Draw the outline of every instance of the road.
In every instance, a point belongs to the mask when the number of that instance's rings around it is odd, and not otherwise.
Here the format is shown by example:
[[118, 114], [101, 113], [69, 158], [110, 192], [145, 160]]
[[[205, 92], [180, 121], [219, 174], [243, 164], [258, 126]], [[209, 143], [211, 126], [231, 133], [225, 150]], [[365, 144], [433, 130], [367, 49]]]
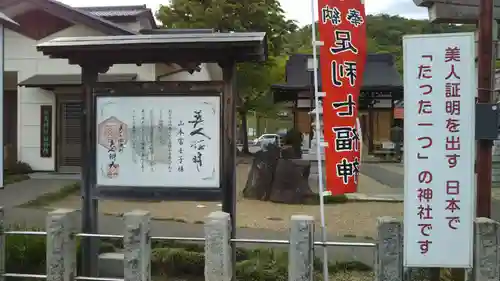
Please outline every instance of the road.
[[361, 173], [379, 182], [392, 188], [399, 189], [403, 193], [404, 181], [404, 169], [401, 164], [377, 163], [361, 163]]
[[[20, 208], [15, 206], [32, 200], [43, 194], [57, 191], [67, 184], [75, 181], [71, 180], [30, 179], [25, 181], [7, 185], [4, 189], [0, 189], [0, 207], [4, 207], [5, 215], [5, 221], [7, 225], [20, 225], [29, 229], [45, 229], [47, 210], [43, 209], [34, 209]], [[153, 220], [151, 223], [151, 236], [157, 236], [180, 237], [203, 237], [204, 233], [204, 229], [202, 224], [193, 224], [161, 220]], [[365, 248], [344, 246], [342, 247], [328, 247], [329, 259], [331, 262], [350, 261], [359, 261], [372, 266], [374, 262], [374, 248]], [[248, 239], [286, 240], [290, 237], [288, 231], [276, 231], [265, 229], [238, 228], [237, 233], [237, 238]], [[104, 234], [119, 234], [123, 233], [123, 217], [112, 216], [99, 214], [99, 231]], [[338, 242], [375, 242], [362, 237], [343, 237], [330, 235], [327, 240]], [[242, 244], [237, 246], [252, 247], [263, 247], [263, 244]], [[320, 242], [320, 230], [315, 230], [315, 240]], [[285, 249], [289, 246], [281, 245], [265, 246]], [[322, 251], [318, 248], [316, 254], [321, 258]], [[77, 225], [80, 225], [80, 219]]]
[[[360, 172], [383, 184], [392, 187], [396, 191], [403, 193], [404, 181], [404, 169], [401, 164], [363, 163]], [[500, 200], [492, 199], [491, 210], [491, 218], [497, 221], [500, 221]]]

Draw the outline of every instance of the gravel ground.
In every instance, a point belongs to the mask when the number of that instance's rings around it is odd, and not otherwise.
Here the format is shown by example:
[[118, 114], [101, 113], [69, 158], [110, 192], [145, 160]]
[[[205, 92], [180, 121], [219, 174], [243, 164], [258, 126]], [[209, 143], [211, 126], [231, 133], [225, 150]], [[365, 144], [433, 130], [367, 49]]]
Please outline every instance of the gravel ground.
[[[376, 237], [376, 218], [382, 216], [402, 217], [403, 213], [403, 203], [366, 202], [354, 202], [339, 204], [330, 204], [325, 206], [325, 219], [330, 235], [343, 236]], [[237, 205], [237, 227], [244, 227], [277, 230], [289, 230], [290, 217], [295, 214], [305, 214], [314, 216], [317, 222], [320, 223], [320, 207], [311, 205], [289, 205], [245, 199], [241, 197], [241, 192], [245, 185], [248, 172], [250, 168], [249, 164], [238, 164], [237, 171], [238, 200]], [[206, 215], [213, 211], [220, 210], [220, 202], [193, 202], [189, 201], [147, 202], [121, 201], [107, 200], [100, 202], [99, 210], [103, 213], [117, 215], [135, 209], [149, 210], [155, 219], [162, 220], [172, 220], [193, 223], [202, 223]], [[360, 188], [361, 192], [373, 192], [381, 193], [392, 190], [364, 176], [360, 176]], [[63, 200], [52, 204], [48, 208], [67, 208], [76, 209], [80, 208], [80, 196], [70, 196]]]

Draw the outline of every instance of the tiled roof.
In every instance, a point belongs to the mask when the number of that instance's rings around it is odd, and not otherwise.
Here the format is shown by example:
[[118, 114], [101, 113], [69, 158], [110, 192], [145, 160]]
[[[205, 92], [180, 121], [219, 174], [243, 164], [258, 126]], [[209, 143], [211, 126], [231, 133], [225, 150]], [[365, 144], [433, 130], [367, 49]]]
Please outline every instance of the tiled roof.
[[3, 13], [0, 12], [0, 24], [2, 24], [6, 26], [18, 26], [18, 23], [14, 21]]
[[[23, 2], [34, 5], [38, 8], [46, 11], [51, 14], [71, 22], [75, 23], [83, 24], [109, 35], [123, 35], [136, 34], [134, 32], [122, 27], [117, 24], [105, 19], [105, 18], [96, 16], [84, 10], [75, 8], [56, 0], [0, 0], [0, 9], [3, 13], [8, 8]], [[6, 18], [2, 16], [2, 20], [5, 22]]]
[[[366, 89], [399, 87], [403, 87], [403, 83], [400, 75], [394, 65], [394, 60], [392, 54], [368, 54], [364, 73], [363, 74], [363, 83], [362, 87]], [[312, 57], [312, 55], [306, 54], [292, 54], [286, 64], [286, 83], [273, 86], [277, 88], [287, 89], [302, 88], [306, 90], [311, 88], [312, 73], [307, 70], [307, 60]], [[321, 88], [321, 75], [319, 75], [318, 80]]]
[[96, 16], [105, 18], [110, 17], [119, 17], [136, 16], [142, 13], [150, 11], [151, 10], [144, 5], [137, 5], [133, 6], [116, 6], [94, 7], [83, 7], [77, 8], [86, 11]]

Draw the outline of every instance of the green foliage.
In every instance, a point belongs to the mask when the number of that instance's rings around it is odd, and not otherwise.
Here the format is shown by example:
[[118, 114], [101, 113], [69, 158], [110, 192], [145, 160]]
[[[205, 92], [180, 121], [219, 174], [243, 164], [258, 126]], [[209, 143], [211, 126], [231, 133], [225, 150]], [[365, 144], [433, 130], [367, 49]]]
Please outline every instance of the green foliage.
[[294, 152], [300, 155], [302, 145], [303, 137], [299, 130], [293, 128], [289, 130], [288, 130], [283, 140], [284, 144], [292, 146]]
[[156, 17], [162, 22], [164, 27], [171, 28], [211, 28], [217, 31], [224, 32], [237, 31], [255, 31], [266, 32], [268, 37], [270, 53], [274, 56], [280, 55], [285, 42], [283, 37], [297, 28], [296, 22], [285, 18], [284, 12], [278, 0], [213, 0], [209, 1], [201, 0], [173, 0], [167, 5], [161, 5]]
[[349, 198], [344, 194], [340, 195], [336, 195], [328, 196], [324, 196], [324, 204], [332, 204], [347, 203], [349, 200]]
[[[196, 280], [204, 276], [204, 245], [195, 243], [187, 243], [154, 241], [152, 245], [152, 272], [154, 276], [182, 277], [189, 276]], [[288, 252], [267, 248], [255, 249], [236, 248], [236, 274], [237, 280], [252, 281], [285, 281], [288, 277]], [[6, 250], [6, 272], [18, 273], [45, 274], [46, 268], [46, 238], [42, 236], [31, 236], [13, 235], [7, 237]], [[340, 272], [359, 271], [368, 272], [372, 270], [369, 266], [358, 262], [350, 262], [346, 263], [329, 263], [329, 272], [333, 275]], [[100, 253], [119, 251], [123, 246], [122, 241], [113, 239], [102, 239], [100, 245]], [[322, 263], [317, 257], [314, 261], [315, 280], [321, 280]], [[77, 239], [77, 267], [79, 267], [81, 248]], [[12, 230], [27, 230], [21, 226], [8, 228]], [[30, 231], [39, 231], [37, 228]]]
[[190, 251], [180, 248], [160, 248], [152, 250], [152, 267], [154, 274], [161, 275], [180, 276], [187, 275], [202, 276], [204, 273], [204, 254], [199, 252]]
[[30, 179], [29, 175], [25, 174], [6, 174], [4, 180], [4, 184], [6, 185], [22, 181]]
[[[237, 248], [236, 269], [236, 279], [244, 281], [283, 281], [288, 280], [288, 252], [272, 249], [247, 249]], [[173, 277], [190, 276], [199, 277], [204, 275], [204, 261], [203, 246], [194, 244], [176, 243], [174, 248], [167, 247], [157, 248], [153, 250], [152, 265], [153, 274]], [[329, 273], [334, 274], [341, 272], [356, 271], [366, 271], [368, 272], [372, 270], [369, 266], [358, 262], [350, 262], [346, 263], [333, 263], [329, 265]], [[323, 266], [322, 262], [317, 257], [314, 261], [315, 280], [321, 280], [321, 274]]]
[[33, 173], [33, 171], [30, 165], [27, 163], [20, 161], [19, 161], [14, 164], [12, 164], [6, 172], [8, 173], [6, 174], [26, 174]]
[[[349, 198], [344, 194], [340, 195], [325, 196], [323, 197], [324, 201], [323, 200], [324, 204], [340, 204], [349, 203]], [[317, 195], [310, 198], [309, 198], [305, 204], [312, 205], [319, 205], [320, 203], [320, 199], [319, 194], [315, 194]]]
[[[384, 14], [378, 15], [367, 15], [367, 47], [369, 53], [390, 53], [395, 56], [396, 64], [400, 72], [402, 72], [402, 39], [404, 35], [413, 34], [447, 33], [456, 32], [469, 32], [473, 31], [477, 28], [472, 25], [440, 24], [435, 24], [431, 23], [427, 20], [422, 20], [408, 19], [397, 16], [392, 16]], [[311, 40], [312, 34], [311, 25], [308, 25], [287, 36], [288, 45], [284, 48], [289, 54], [294, 53], [312, 53]]]
[[[7, 235], [6, 238], [5, 250], [6, 256], [6, 272], [11, 273], [38, 274], [46, 274], [46, 236], [20, 235]], [[99, 253], [108, 252], [115, 252], [117, 248], [110, 242], [102, 241], [100, 245]], [[29, 229], [22, 225], [7, 226], [8, 231], [43, 231], [36, 228]], [[77, 239], [77, 267], [79, 268], [81, 252], [80, 241]], [[19, 280], [12, 277], [12, 281]]]
[[267, 36], [270, 56], [269, 60], [264, 64], [244, 63], [238, 65], [237, 75], [240, 111], [245, 112], [249, 110], [255, 110], [262, 106], [267, 113], [272, 105], [269, 101], [268, 94], [271, 85], [282, 80], [284, 76], [284, 66], [286, 58], [280, 57], [286, 44], [286, 35], [296, 30], [297, 26], [294, 21], [286, 19], [282, 8], [278, 0], [213, 0], [209, 1], [201, 0], [172, 0], [169, 4], [160, 7], [157, 17], [166, 28], [210, 28], [222, 32], [230, 32], [253, 31], [266, 32]]
[[[46, 252], [46, 241], [44, 236], [10, 235], [6, 237], [6, 271], [10, 273], [22, 273], [41, 274], [45, 274]], [[20, 225], [15, 225], [17, 226], [10, 227], [9, 230], [18, 231], [27, 229]], [[39, 231], [37, 228], [31, 231]]]

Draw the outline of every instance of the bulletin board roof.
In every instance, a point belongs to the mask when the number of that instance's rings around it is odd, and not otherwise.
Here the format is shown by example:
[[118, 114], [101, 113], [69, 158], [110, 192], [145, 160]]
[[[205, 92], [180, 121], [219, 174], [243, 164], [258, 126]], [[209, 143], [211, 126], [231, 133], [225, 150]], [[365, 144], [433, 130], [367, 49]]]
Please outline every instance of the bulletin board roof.
[[69, 37], [57, 38], [37, 45], [37, 50], [52, 58], [63, 59], [68, 59], [71, 64], [81, 64], [87, 62], [90, 58], [99, 59], [99, 63], [120, 64], [139, 64], [143, 63], [172, 62], [172, 63], [193, 61], [198, 62], [216, 62], [227, 61], [244, 62], [248, 61], [261, 62], [266, 60], [268, 55], [266, 34], [262, 32], [234, 32], [232, 33], [205, 33], [159, 34], [114, 36]]

